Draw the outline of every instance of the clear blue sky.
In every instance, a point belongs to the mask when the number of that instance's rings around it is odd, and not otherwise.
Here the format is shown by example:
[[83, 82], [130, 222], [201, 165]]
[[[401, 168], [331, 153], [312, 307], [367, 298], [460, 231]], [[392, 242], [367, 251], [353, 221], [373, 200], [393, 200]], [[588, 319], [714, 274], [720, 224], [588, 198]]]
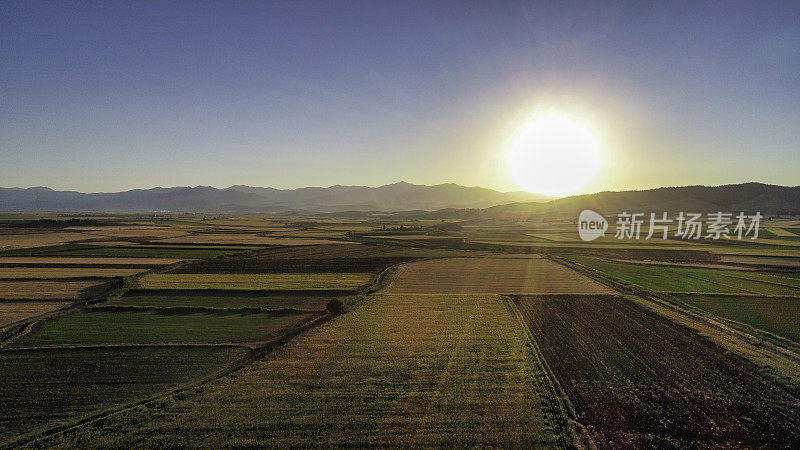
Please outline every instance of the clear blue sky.
[[282, 187], [342, 184], [380, 185], [401, 180], [427, 184], [450, 182], [509, 190], [519, 189], [509, 177], [505, 160], [511, 135], [536, 106], [545, 105], [587, 118], [596, 126], [603, 141], [604, 168], [587, 191], [693, 184], [718, 184], [751, 181], [800, 185], [800, 2], [656, 2], [602, 3], [558, 2], [321, 1], [317, 2], [4, 1], [0, 4], [0, 186], [45, 186], [86, 191], [110, 191], [157, 186], [243, 184]]

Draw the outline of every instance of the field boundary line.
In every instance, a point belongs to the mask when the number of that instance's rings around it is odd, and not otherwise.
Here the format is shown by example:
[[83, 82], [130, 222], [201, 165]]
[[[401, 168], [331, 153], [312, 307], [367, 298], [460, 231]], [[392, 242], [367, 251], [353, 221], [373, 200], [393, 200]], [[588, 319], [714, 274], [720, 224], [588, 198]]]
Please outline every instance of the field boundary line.
[[[641, 288], [635, 285], [629, 285], [606, 274], [572, 261], [559, 261], [556, 261], [607, 284], [624, 294], [634, 295], [648, 301], [659, 304], [680, 314], [694, 319], [742, 339], [758, 347], [765, 347], [769, 350], [783, 355], [795, 361], [800, 362], [800, 354], [792, 348], [800, 345], [787, 338], [776, 335], [733, 320], [717, 316], [700, 308], [688, 304], [673, 296], [674, 292], [656, 292]], [[691, 292], [677, 294], [761, 297], [797, 299], [793, 296], [767, 296], [759, 294], [733, 292], [712, 294]], [[765, 334], [768, 338], [758, 337]]]
[[110, 343], [108, 344], [74, 344], [45, 346], [19, 347], [4, 349], [3, 352], [29, 352], [53, 350], [85, 350], [115, 348], [161, 348], [190, 347], [194, 348], [201, 347], [211, 348], [220, 347], [243, 348], [253, 351], [253, 347], [243, 343], [164, 343], [146, 344], [148, 343], [136, 344], [127, 343], [117, 344]]
[[[738, 349], [741, 345], [752, 352], [763, 354], [761, 359], [766, 359], [771, 363], [776, 359], [790, 362], [800, 367], [800, 354], [790, 349], [727, 324], [725, 322], [737, 322], [717, 317], [705, 311], [701, 313], [680, 305], [680, 301], [670, 296], [657, 293], [626, 284], [610, 276], [578, 263], [553, 257], [555, 261], [606, 284], [616, 289], [627, 298], [632, 296], [641, 301], [632, 301], [679, 326], [683, 327], [733, 355], [744, 364], [752, 368], [757, 373], [768, 378], [796, 396], [800, 396], [800, 371], [792, 371], [793, 376], [788, 380], [782, 378], [778, 375], [779, 365], [757, 362], [744, 354], [744, 350]], [[701, 330], [704, 325], [735, 340], [727, 345], [712, 338], [708, 333]], [[685, 319], [687, 323], [680, 323], [673, 318], [654, 309], [658, 307], [663, 308]], [[757, 330], [761, 333], [768, 333], [762, 330]], [[786, 338], [780, 340], [792, 342]]]
[[567, 427], [573, 444], [580, 448], [587, 448], [592, 450], [596, 450], [597, 448], [584, 426], [577, 420], [577, 416], [571, 401], [555, 375], [552, 371], [543, 355], [539, 346], [526, 323], [521, 313], [510, 296], [506, 295], [500, 295], [507, 309], [514, 319], [516, 327], [520, 329], [527, 338], [529, 351], [531, 355], [541, 367], [549, 386], [552, 388], [555, 402], [560, 410], [565, 414], [568, 420]]
[[[196, 381], [188, 383], [173, 389], [153, 395], [135, 402], [107, 409], [77, 420], [51, 428], [32, 433], [11, 441], [0, 444], [0, 449], [14, 448], [31, 444], [38, 440], [58, 435], [77, 427], [88, 423], [99, 422], [141, 406], [155, 403], [167, 398], [183, 399], [200, 393], [204, 390], [203, 386], [221, 379], [247, 367], [256, 360], [270, 357], [275, 350], [291, 342], [293, 338], [306, 331], [321, 325], [336, 316], [330, 312], [326, 311], [273, 339], [261, 343], [259, 347], [253, 348], [243, 344], [239, 344], [234, 346], [250, 349], [245, 356], [212, 375]], [[212, 347], [220, 346], [218, 344], [203, 344]], [[177, 344], [177, 346], [186, 346], [186, 344]]]

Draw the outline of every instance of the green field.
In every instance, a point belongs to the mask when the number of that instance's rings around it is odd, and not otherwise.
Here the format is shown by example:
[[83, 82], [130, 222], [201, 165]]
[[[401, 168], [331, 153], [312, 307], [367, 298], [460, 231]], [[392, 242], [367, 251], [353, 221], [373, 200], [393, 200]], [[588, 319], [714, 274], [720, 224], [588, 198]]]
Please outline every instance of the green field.
[[288, 274], [272, 273], [270, 274], [148, 274], [139, 280], [138, 288], [143, 289], [219, 289], [242, 290], [355, 290], [373, 280], [373, 274], [363, 273], [292, 273]]
[[277, 447], [452, 446], [569, 447], [567, 420], [530, 345], [524, 326], [512, 312], [508, 299], [498, 296], [413, 295], [413, 296], [370, 296], [363, 305], [299, 336], [285, 346], [233, 374], [207, 384], [193, 392], [170, 397], [70, 429], [36, 445], [92, 447], [166, 447], [187, 445], [206, 447], [256, 446]]
[[676, 295], [681, 301], [717, 315], [721, 317], [745, 324], [800, 343], [800, 298], [795, 299], [768, 297], [688, 294]]
[[569, 259], [628, 283], [651, 290], [666, 292], [693, 293], [721, 293], [800, 296], [800, 283], [793, 278], [769, 274], [730, 270], [659, 266], [615, 262], [588, 257], [570, 256]]
[[276, 310], [289, 309], [315, 311], [324, 310], [328, 302], [333, 298], [341, 298], [343, 293], [328, 293], [323, 291], [319, 294], [312, 292], [284, 293], [278, 292], [274, 293], [251, 291], [254, 295], [250, 295], [247, 291], [235, 291], [218, 293], [204, 294], [176, 290], [172, 292], [168, 291], [153, 292], [149, 291], [131, 291], [122, 297], [106, 304], [116, 306], [131, 306], [160, 308], [181, 307], [230, 308], [259, 308], [265, 310]]
[[148, 310], [144, 309], [119, 310], [94, 308], [78, 311], [69, 315], [45, 321], [33, 332], [16, 343], [17, 347], [64, 346], [86, 344], [155, 344], [214, 343], [264, 341], [279, 334], [299, 322], [311, 318], [311, 313], [285, 314], [263, 313], [244, 311], [202, 311]]
[[29, 350], [21, 351], [0, 351], [0, 443], [14, 437], [57, 425], [150, 396], [169, 389], [213, 375], [247, 354], [245, 348], [227, 347], [155, 347], [145, 348]]

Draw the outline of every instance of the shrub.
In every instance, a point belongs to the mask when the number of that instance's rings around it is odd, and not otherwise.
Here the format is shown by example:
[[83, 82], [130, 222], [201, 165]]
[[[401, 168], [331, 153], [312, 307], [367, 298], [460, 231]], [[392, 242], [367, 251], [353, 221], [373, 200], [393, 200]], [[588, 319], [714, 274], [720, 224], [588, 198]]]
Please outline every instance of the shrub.
[[327, 310], [333, 314], [338, 314], [342, 313], [344, 309], [343, 304], [340, 299], [332, 299], [327, 303], [326, 308]]

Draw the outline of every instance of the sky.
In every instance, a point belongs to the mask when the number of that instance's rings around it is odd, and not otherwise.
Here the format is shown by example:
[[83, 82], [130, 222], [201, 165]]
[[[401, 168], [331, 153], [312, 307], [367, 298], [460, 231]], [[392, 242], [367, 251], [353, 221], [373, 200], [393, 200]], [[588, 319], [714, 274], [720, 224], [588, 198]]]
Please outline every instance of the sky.
[[0, 187], [47, 186], [56, 189], [102, 192], [159, 186], [227, 186], [241, 184], [287, 188], [341, 184], [376, 186], [401, 181], [423, 184], [453, 183], [509, 191], [522, 189], [509, 174], [507, 157], [518, 131], [540, 111], [558, 111], [591, 123], [601, 151], [600, 173], [579, 192], [757, 181], [783, 185], [800, 185], [800, 2], [662, 2], [344, 1], [101, 1], [0, 1]]

